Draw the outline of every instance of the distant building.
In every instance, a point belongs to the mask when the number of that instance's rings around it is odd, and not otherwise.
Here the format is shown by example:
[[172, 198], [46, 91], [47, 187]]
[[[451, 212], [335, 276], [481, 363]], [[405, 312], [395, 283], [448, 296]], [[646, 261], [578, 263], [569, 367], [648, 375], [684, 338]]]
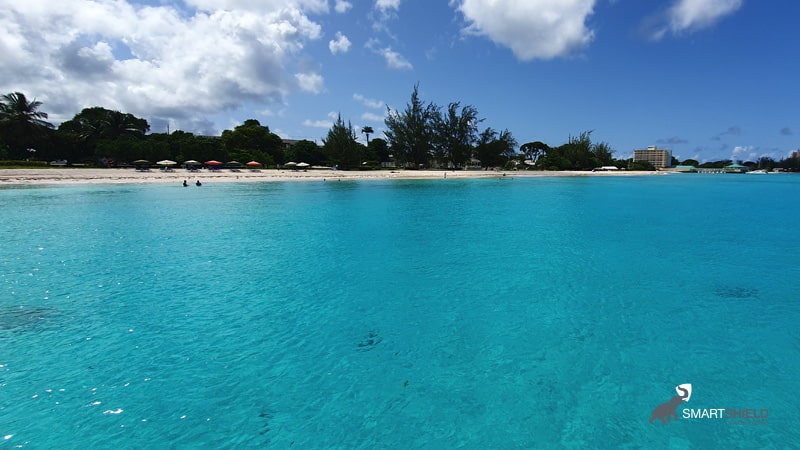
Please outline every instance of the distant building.
[[659, 149], [655, 146], [650, 146], [646, 149], [642, 150], [634, 150], [633, 162], [644, 161], [651, 163], [656, 168], [663, 168], [671, 166], [672, 159], [671, 150]]
[[737, 163], [733, 163], [729, 165], [726, 165], [723, 169], [725, 174], [726, 173], [746, 173], [749, 169], [745, 166]]
[[282, 146], [284, 150], [287, 150], [299, 142], [301, 141], [299, 140], [286, 139], [282, 139]]

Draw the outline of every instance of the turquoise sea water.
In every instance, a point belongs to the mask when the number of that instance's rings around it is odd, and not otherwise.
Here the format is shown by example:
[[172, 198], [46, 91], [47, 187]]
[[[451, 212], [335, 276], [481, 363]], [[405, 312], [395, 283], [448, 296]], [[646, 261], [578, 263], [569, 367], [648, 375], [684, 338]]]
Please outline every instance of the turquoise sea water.
[[[0, 448], [511, 448], [793, 448], [800, 443], [797, 421], [800, 372], [800, 261], [800, 178], [792, 175], [679, 175], [656, 177], [631, 177], [215, 184], [193, 187], [155, 185], [1, 188], [0, 199]], [[767, 409], [768, 419], [684, 419], [680, 408]], [[654, 408], [670, 399], [681, 383], [692, 383], [692, 397], [678, 408], [679, 421], [648, 423]]]

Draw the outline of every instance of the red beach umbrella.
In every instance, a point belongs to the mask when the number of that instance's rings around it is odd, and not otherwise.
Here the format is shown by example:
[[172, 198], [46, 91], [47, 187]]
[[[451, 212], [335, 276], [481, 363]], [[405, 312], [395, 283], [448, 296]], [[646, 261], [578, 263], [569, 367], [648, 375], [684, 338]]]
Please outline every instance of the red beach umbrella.
[[213, 160], [208, 161], [204, 162], [205, 165], [211, 166], [222, 165], [223, 163], [219, 161]]
[[250, 161], [246, 163], [247, 166], [252, 167], [259, 167], [263, 165], [259, 162], [255, 161]]

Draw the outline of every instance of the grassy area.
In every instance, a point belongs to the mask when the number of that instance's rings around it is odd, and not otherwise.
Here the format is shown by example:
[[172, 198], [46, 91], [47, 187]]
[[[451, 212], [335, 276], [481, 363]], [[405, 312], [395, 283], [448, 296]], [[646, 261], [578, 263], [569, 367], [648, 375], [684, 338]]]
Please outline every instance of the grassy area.
[[0, 160], [0, 169], [40, 169], [51, 168], [55, 169], [72, 168], [83, 168], [90, 167], [94, 168], [94, 166], [81, 163], [65, 165], [51, 165], [46, 161], [36, 161], [14, 160]]

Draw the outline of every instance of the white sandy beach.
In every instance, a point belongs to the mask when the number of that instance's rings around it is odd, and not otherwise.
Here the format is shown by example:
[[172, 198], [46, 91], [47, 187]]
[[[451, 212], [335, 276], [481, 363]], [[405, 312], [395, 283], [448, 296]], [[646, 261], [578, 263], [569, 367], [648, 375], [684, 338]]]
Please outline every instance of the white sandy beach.
[[108, 169], [82, 168], [45, 168], [41, 169], [0, 169], [0, 185], [55, 184], [121, 184], [170, 183], [181, 184], [185, 179], [190, 185], [199, 180], [205, 185], [221, 182], [259, 182], [305, 180], [320, 181], [387, 179], [441, 179], [550, 177], [565, 176], [635, 176], [664, 174], [659, 172], [600, 172], [578, 171], [544, 172], [538, 171], [477, 171], [405, 170], [350, 171], [312, 169], [305, 171], [296, 171], [285, 169], [265, 169], [254, 171], [247, 169], [235, 172], [230, 170], [202, 170], [191, 172], [184, 169], [174, 169], [168, 172], [157, 169], [142, 172], [131, 168]]

